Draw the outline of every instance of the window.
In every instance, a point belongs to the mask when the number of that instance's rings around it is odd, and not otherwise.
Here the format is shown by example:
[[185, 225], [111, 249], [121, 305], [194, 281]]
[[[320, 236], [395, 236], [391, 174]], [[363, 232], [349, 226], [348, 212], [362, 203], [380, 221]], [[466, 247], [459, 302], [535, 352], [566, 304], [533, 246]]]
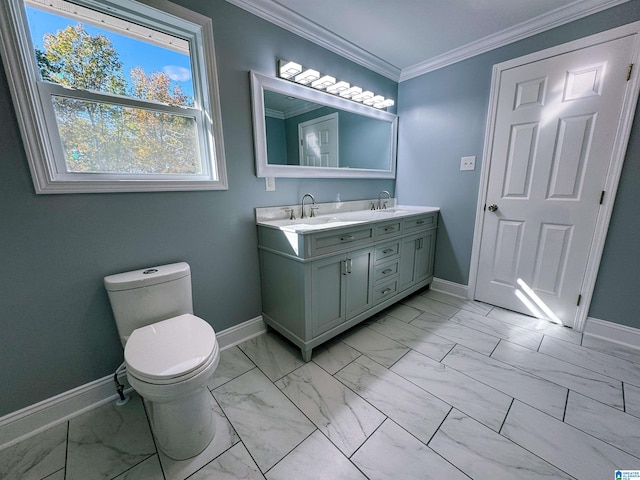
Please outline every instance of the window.
[[211, 20], [164, 0], [3, 0], [0, 5], [1, 50], [34, 182], [36, 193], [61, 193], [225, 189], [227, 185]]

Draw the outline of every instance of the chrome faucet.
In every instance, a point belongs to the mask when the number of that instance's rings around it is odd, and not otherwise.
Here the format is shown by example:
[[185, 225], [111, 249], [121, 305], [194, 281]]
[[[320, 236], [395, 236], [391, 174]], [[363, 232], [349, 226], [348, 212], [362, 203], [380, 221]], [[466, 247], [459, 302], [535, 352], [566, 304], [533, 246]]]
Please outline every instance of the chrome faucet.
[[382, 202], [381, 199], [382, 195], [385, 194], [387, 195], [387, 199], [390, 200], [391, 198], [391, 196], [389, 192], [385, 190], [385, 191], [380, 192], [378, 196], [378, 203], [377, 208], [380, 209], [386, 209], [387, 202]]
[[[312, 205], [315, 205], [316, 203], [315, 199], [313, 195], [309, 193], [307, 193], [303, 195], [301, 202], [301, 217], [299, 218], [304, 218], [306, 217], [304, 209], [304, 206], [305, 198], [309, 197], [312, 201]], [[314, 209], [315, 208], [311, 207], [310, 212], [310, 217], [314, 217], [315, 216]]]

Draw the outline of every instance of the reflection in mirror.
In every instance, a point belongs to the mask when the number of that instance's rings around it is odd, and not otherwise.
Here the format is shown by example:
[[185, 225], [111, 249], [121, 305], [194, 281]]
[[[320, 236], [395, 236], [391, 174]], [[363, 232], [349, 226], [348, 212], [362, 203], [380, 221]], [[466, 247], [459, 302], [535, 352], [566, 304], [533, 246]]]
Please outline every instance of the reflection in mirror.
[[397, 116], [389, 113], [276, 78], [268, 77], [252, 72], [252, 92], [257, 175], [263, 177], [326, 177], [395, 178]]

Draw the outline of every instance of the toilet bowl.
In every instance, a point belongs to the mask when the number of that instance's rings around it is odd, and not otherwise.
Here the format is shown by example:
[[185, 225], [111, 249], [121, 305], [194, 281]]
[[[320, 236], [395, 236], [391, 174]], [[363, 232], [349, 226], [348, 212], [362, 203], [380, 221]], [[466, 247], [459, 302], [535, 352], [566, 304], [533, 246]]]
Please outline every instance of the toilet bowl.
[[192, 314], [190, 268], [185, 262], [108, 276], [105, 281], [124, 351], [124, 356], [129, 383], [143, 399], [158, 448], [169, 457], [178, 460], [190, 458], [202, 452], [214, 438], [216, 429], [215, 418], [212, 408], [212, 397], [206, 385], [218, 366], [220, 354], [215, 332], [207, 322]]
[[129, 383], [144, 399], [153, 432], [160, 450], [173, 459], [185, 459], [198, 454], [206, 448], [215, 435], [215, 418], [211, 409], [211, 395], [207, 387], [207, 383], [219, 364], [219, 350], [214, 331], [208, 323], [190, 313], [176, 317], [134, 330], [126, 345], [124, 354]]

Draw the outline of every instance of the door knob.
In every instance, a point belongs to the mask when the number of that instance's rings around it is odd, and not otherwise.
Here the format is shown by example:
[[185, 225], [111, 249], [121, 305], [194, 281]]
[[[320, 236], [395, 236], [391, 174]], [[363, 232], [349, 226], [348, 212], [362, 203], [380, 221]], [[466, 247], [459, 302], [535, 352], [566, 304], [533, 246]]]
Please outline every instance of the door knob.
[[488, 208], [488, 209], [490, 212], [494, 212], [498, 210], [498, 206], [495, 204], [491, 204]]

